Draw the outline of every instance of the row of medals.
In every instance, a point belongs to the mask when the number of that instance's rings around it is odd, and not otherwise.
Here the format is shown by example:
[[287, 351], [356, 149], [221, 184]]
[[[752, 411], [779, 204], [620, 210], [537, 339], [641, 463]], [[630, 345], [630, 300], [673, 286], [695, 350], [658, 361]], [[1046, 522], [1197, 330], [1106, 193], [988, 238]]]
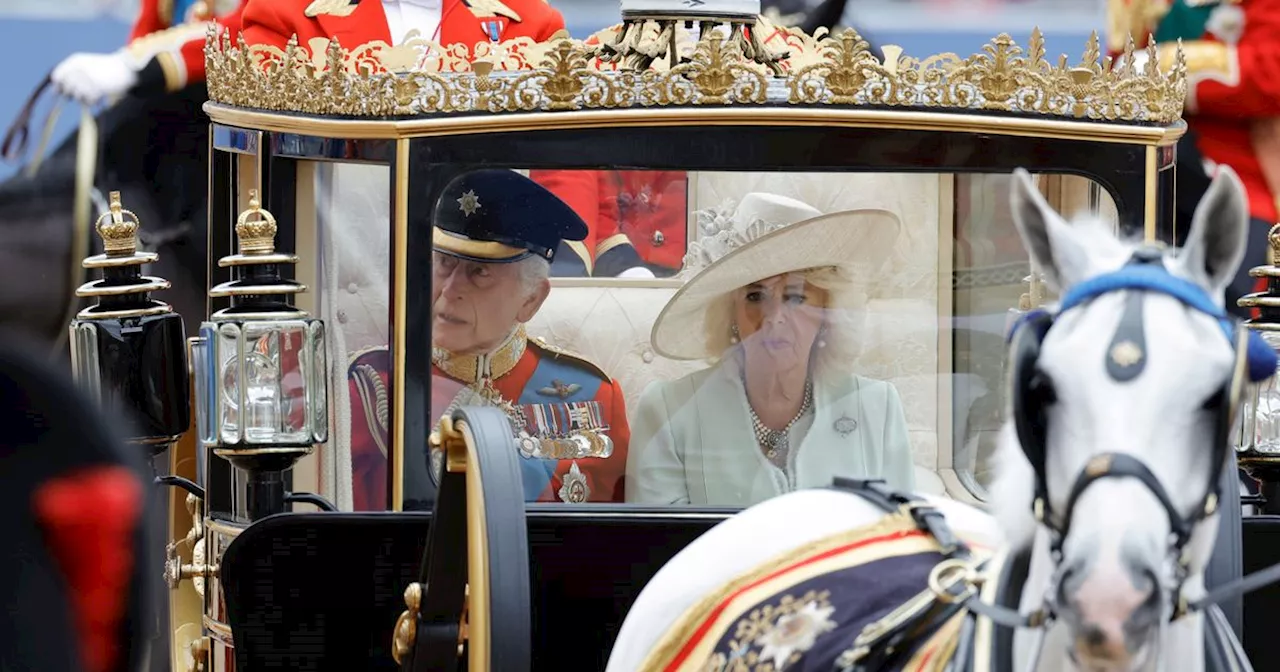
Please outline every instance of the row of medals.
[[519, 430], [514, 438], [515, 446], [522, 457], [533, 459], [561, 459], [606, 458], [611, 456], [614, 448], [612, 440], [602, 431], [590, 428], [580, 429], [570, 433], [554, 433], [550, 436], [534, 436], [527, 431], [527, 419], [523, 410], [504, 398], [486, 379], [475, 392], [488, 403], [502, 410]]

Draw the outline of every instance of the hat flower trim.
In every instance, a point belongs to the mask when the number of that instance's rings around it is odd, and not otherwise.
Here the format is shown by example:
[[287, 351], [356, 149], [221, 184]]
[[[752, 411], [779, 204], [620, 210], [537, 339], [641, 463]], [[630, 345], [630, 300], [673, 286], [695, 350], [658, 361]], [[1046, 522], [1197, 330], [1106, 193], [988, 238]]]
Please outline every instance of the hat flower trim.
[[736, 205], [733, 199], [727, 199], [719, 205], [697, 211], [696, 216], [699, 239], [690, 243], [683, 261], [684, 271], [679, 275], [686, 278], [696, 274], [733, 251], [775, 231], [785, 228], [790, 222], [770, 223], [758, 217], [742, 228], [734, 217]]

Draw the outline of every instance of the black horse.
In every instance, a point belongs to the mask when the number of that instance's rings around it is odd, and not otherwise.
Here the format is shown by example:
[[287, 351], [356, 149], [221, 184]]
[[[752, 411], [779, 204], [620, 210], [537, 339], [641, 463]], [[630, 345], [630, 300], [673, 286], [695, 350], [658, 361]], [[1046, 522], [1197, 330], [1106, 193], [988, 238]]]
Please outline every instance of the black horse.
[[[179, 92], [145, 97], [128, 96], [96, 115], [98, 138], [92, 163], [95, 167], [88, 228], [77, 232], [74, 219], [76, 168], [79, 130], [69, 136], [30, 175], [23, 169], [0, 186], [0, 324], [64, 352], [66, 327], [80, 305], [74, 295], [77, 284], [92, 279], [80, 268], [81, 255], [101, 253], [101, 241], [91, 226], [105, 210], [107, 192], [119, 190], [124, 208], [135, 213], [141, 221], [140, 247], [159, 253], [160, 260], [145, 272], [170, 280], [174, 288], [158, 295], [182, 314], [190, 332], [205, 314], [207, 228], [208, 122], [200, 107], [208, 96], [203, 82]], [[31, 119], [21, 117], [16, 124], [27, 125]]]

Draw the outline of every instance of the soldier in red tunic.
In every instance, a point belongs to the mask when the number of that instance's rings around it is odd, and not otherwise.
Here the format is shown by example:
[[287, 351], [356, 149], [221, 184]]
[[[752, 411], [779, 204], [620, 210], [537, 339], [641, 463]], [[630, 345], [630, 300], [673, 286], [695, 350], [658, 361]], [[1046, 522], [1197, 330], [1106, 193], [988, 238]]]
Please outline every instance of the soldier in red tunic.
[[447, 45], [460, 43], [471, 46], [479, 42], [500, 42], [522, 37], [543, 41], [564, 28], [563, 16], [543, 0], [423, 0], [412, 2], [405, 0], [249, 0], [244, 14], [243, 29], [248, 44], [271, 44], [283, 49], [290, 37], [296, 35], [299, 47], [309, 48], [309, 42], [316, 38], [336, 39], [347, 49], [375, 41], [397, 44], [412, 30], [417, 29], [422, 37]]
[[[526, 335], [523, 324], [531, 320], [550, 293], [549, 270], [562, 240], [583, 240], [587, 227], [570, 207], [536, 182], [511, 170], [495, 169], [466, 173], [453, 180], [437, 202], [433, 218], [432, 422], [459, 405], [491, 405], [502, 409], [513, 422], [513, 449], [520, 452], [526, 500], [546, 502], [622, 502], [629, 430], [621, 387], [594, 364]], [[355, 508], [380, 508], [385, 500], [386, 431], [384, 406], [370, 390], [386, 389], [390, 361], [384, 348], [356, 356], [349, 371], [353, 434], [352, 446]], [[440, 454], [432, 455], [432, 476], [438, 475]]]
[[1145, 47], [1148, 34], [1154, 33], [1162, 71], [1171, 68], [1178, 40], [1182, 41], [1189, 76], [1185, 116], [1210, 173], [1216, 164], [1230, 165], [1246, 186], [1253, 220], [1245, 259], [1237, 278], [1227, 290], [1227, 307], [1234, 309], [1236, 298], [1259, 289], [1247, 270], [1266, 263], [1267, 231], [1280, 219], [1276, 198], [1280, 198], [1280, 77], [1280, 0], [1111, 0], [1111, 50], [1121, 50], [1130, 32], [1139, 47]]
[[686, 250], [688, 225], [688, 175], [680, 171], [584, 171], [530, 170], [530, 176], [572, 206], [586, 221], [589, 231], [587, 246], [591, 259], [590, 275], [597, 277], [669, 277], [680, 271]]
[[205, 45], [208, 26], [214, 23], [234, 33], [239, 30], [241, 13], [248, 0], [143, 0], [139, 15], [125, 47], [111, 54], [75, 53], [57, 66], [51, 76], [52, 82], [65, 94], [87, 104], [92, 104], [127, 93], [173, 92], [205, 81]]

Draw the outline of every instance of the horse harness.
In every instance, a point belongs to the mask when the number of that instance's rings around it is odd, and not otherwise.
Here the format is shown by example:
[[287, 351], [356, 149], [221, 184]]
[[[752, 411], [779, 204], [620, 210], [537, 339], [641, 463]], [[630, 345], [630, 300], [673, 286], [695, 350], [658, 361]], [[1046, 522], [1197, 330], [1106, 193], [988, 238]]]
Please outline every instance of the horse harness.
[[[963, 611], [956, 647], [943, 668], [947, 672], [1013, 672], [1014, 629], [1047, 629], [1054, 617], [1051, 604], [1024, 615], [1017, 611], [1030, 565], [1030, 548], [1006, 557], [980, 560], [947, 524], [943, 513], [922, 497], [890, 489], [883, 481], [836, 478], [831, 488], [859, 496], [889, 514], [909, 515], [918, 528], [936, 540], [942, 559], [929, 575], [927, 589], [863, 629], [850, 648], [836, 662], [834, 672], [870, 672], [899, 669], [920, 643], [928, 640]], [[1204, 612], [1205, 672], [1251, 672], [1253, 667], [1217, 603], [1280, 580], [1279, 564], [1207, 593], [1205, 597], [1184, 607], [1183, 613]]]
[[[1217, 603], [1280, 581], [1280, 563], [1209, 591], [1204, 597], [1191, 603], [1181, 594], [1191, 559], [1185, 548], [1196, 526], [1217, 511], [1221, 474], [1230, 456], [1230, 431], [1244, 383], [1264, 381], [1275, 373], [1278, 355], [1256, 332], [1242, 328], [1193, 283], [1174, 276], [1165, 268], [1161, 249], [1142, 246], [1122, 269], [1078, 283], [1064, 295], [1056, 313], [1034, 310], [1015, 324], [1011, 334], [1010, 382], [1015, 426], [1021, 446], [1035, 473], [1033, 513], [1049, 533], [1052, 560], [1059, 566], [1075, 503], [1091, 484], [1106, 478], [1133, 478], [1151, 491], [1168, 515], [1172, 533], [1169, 550], [1176, 568], [1171, 621], [1203, 611], [1207, 670], [1251, 670], [1249, 662]], [[1076, 479], [1061, 513], [1050, 507], [1046, 479], [1048, 407], [1056, 401], [1051, 379], [1037, 366], [1041, 346], [1057, 315], [1115, 291], [1126, 291], [1124, 312], [1107, 351], [1107, 372], [1120, 383], [1134, 379], [1144, 370], [1146, 346], [1142, 313], [1144, 298], [1152, 292], [1169, 296], [1216, 320], [1237, 354], [1232, 377], [1206, 402], [1205, 409], [1216, 413], [1212, 463], [1203, 498], [1190, 515], [1182, 515], [1150, 469], [1138, 458], [1121, 452], [1095, 455]], [[1030, 559], [1029, 550], [998, 564], [979, 559], [947, 525], [943, 514], [921, 497], [892, 490], [879, 480], [836, 479], [832, 487], [858, 495], [888, 513], [904, 513], [936, 540], [943, 558], [930, 574], [928, 590], [863, 630], [854, 647], [837, 665], [839, 672], [862, 672], [889, 669], [912, 644], [929, 637], [961, 611], [967, 611], [956, 650], [948, 668], [953, 672], [982, 672], [1012, 669], [1012, 631], [1019, 628], [1044, 629], [1057, 617], [1052, 588], [1041, 607], [1026, 615], [1016, 611]], [[976, 665], [974, 636], [985, 618], [997, 632], [989, 651], [984, 652], [985, 665]]]

